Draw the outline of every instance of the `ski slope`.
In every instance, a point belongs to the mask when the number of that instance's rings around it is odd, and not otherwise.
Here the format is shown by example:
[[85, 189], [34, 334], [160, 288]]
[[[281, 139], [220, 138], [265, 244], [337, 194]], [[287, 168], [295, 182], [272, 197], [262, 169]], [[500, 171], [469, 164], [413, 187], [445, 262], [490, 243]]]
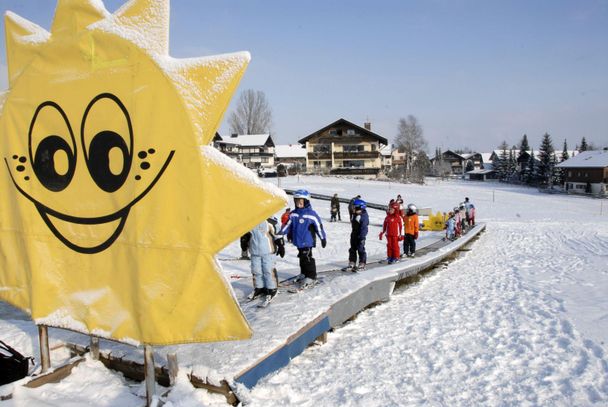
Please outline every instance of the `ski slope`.
[[[539, 194], [535, 189], [496, 184], [452, 181], [435, 182], [422, 186], [321, 177], [292, 177], [280, 180], [284, 188], [308, 188], [313, 192], [351, 197], [358, 193], [371, 202], [386, 202], [399, 193], [409, 202], [436, 210], [448, 210], [468, 196], [477, 208], [478, 218], [487, 223], [486, 233], [467, 252], [442, 270], [426, 275], [419, 283], [400, 288], [391, 301], [361, 313], [355, 320], [330, 334], [325, 345], [311, 347], [282, 370], [261, 380], [251, 391], [240, 387], [238, 396], [252, 406], [298, 405], [302, 406], [471, 405], [608, 405], [608, 265], [608, 202], [584, 197]], [[126, 382], [120, 375], [104, 369], [98, 362], [85, 361], [64, 382], [35, 389], [17, 388], [12, 399], [0, 405], [141, 405], [142, 385]], [[0, 309], [0, 339], [8, 341], [25, 354], [38, 354], [34, 325], [4, 307]], [[329, 203], [313, 202], [328, 229], [328, 248], [315, 251], [320, 264], [345, 263], [349, 229], [347, 223], [329, 223]], [[193, 389], [182, 375], [166, 406], [225, 405], [224, 398]], [[245, 262], [223, 261], [224, 272], [239, 294], [238, 284], [246, 285], [248, 268]], [[294, 249], [289, 247], [287, 256], [276, 264], [285, 275], [295, 271]], [[385, 247], [371, 228], [367, 246], [371, 254], [381, 255]], [[240, 254], [237, 241], [220, 253], [217, 258], [230, 258]], [[370, 222], [379, 223], [383, 215], [370, 211]], [[262, 312], [272, 319], [273, 304]], [[247, 347], [247, 342], [234, 342], [234, 347]], [[8, 391], [8, 386], [0, 387], [0, 393]]]

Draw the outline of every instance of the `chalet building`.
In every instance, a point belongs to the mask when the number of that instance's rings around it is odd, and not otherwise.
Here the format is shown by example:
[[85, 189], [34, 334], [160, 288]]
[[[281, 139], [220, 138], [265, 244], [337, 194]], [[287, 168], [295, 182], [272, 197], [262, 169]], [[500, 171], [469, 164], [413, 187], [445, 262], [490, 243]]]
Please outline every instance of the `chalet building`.
[[380, 151], [381, 157], [381, 167], [382, 171], [387, 172], [392, 168], [392, 155], [393, 149], [392, 145], [387, 145], [382, 147], [381, 147]]
[[[449, 165], [452, 175], [463, 176], [468, 171], [483, 169], [483, 161], [482, 154], [478, 153], [466, 153], [460, 154], [450, 150], [441, 153], [441, 160]], [[431, 161], [433, 164], [440, 159], [438, 157], [434, 157]]]
[[239, 162], [249, 168], [254, 169], [274, 167], [275, 163], [275, 145], [273, 139], [269, 134], [250, 135], [241, 135], [233, 134], [228, 137], [222, 137], [218, 133], [214, 139], [214, 145], [218, 150]]
[[306, 168], [308, 173], [364, 176], [362, 177], [372, 178], [378, 175], [382, 167], [382, 161], [381, 148], [388, 145], [387, 139], [371, 131], [371, 123], [366, 123], [361, 127], [344, 119], [340, 119], [299, 140], [300, 143], [305, 145], [306, 153]]
[[608, 186], [608, 151], [604, 150], [596, 150], [592, 151], [585, 151], [557, 165], [557, 167], [564, 169], [564, 188], [570, 193], [584, 193], [605, 196]]
[[303, 145], [298, 144], [290, 145], [275, 145], [275, 164], [277, 165], [282, 164], [289, 168], [294, 168], [295, 173], [305, 172], [306, 168], [306, 156], [307, 158], [306, 150]]

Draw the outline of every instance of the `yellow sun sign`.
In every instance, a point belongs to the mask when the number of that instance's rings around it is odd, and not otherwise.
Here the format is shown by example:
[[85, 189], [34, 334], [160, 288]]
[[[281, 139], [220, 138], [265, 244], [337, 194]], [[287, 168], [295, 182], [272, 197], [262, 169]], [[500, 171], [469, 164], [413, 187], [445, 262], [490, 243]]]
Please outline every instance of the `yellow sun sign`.
[[253, 174], [208, 146], [249, 61], [248, 52], [181, 60], [168, 56], [169, 0], [132, 0], [110, 15], [97, 0], [59, 0], [50, 33], [10, 12], [5, 15], [9, 91], [0, 97], [0, 152], [4, 162], [0, 171], [1, 198], [0, 217], [0, 298], [30, 312], [36, 322], [135, 343], [163, 344], [248, 338], [251, 333], [230, 288], [221, 275], [213, 254], [286, 204], [282, 191], [260, 183]]

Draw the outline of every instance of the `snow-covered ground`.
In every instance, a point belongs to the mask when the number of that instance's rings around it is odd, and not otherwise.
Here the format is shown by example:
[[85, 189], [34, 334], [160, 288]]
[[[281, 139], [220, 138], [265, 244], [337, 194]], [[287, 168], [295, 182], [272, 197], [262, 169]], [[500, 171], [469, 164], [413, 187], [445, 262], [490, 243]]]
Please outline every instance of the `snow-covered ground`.
[[[425, 276], [420, 282], [397, 290], [391, 301], [361, 313], [358, 318], [330, 334], [326, 345], [311, 347], [282, 370], [263, 379], [251, 390], [239, 389], [239, 394], [248, 404], [258, 406], [281, 405], [323, 406], [346, 405], [384, 406], [389, 405], [608, 405], [608, 201], [581, 197], [541, 194], [533, 189], [498, 184], [451, 181], [431, 181], [425, 186], [322, 177], [292, 177], [280, 180], [283, 187], [308, 189], [314, 192], [351, 197], [359, 193], [368, 201], [384, 203], [400, 193], [406, 201], [445, 212], [468, 196], [478, 209], [478, 219], [487, 223], [486, 231], [467, 253], [440, 271]], [[141, 405], [142, 386], [126, 382], [119, 374], [106, 370], [97, 362], [86, 360], [64, 382], [32, 390], [17, 388], [12, 399], [0, 405]], [[16, 312], [0, 306], [0, 337], [24, 353], [37, 355], [35, 328]], [[316, 201], [315, 206], [323, 218], [329, 236], [327, 249], [315, 251], [320, 266], [345, 262], [349, 228], [347, 223], [329, 223], [329, 203]], [[170, 394], [169, 405], [223, 405], [223, 398], [194, 389], [181, 377], [177, 387]], [[247, 281], [248, 269], [244, 262], [222, 261], [225, 272], [239, 295], [239, 283]], [[377, 240], [378, 225], [371, 228], [367, 246], [372, 256], [383, 256], [385, 245]], [[292, 274], [298, 267], [291, 248], [286, 257], [277, 263], [281, 273]], [[218, 258], [232, 259], [240, 253], [237, 241], [218, 254]], [[383, 217], [378, 211], [370, 210], [371, 223], [379, 224]], [[246, 342], [234, 342], [235, 347], [247, 346]], [[2, 387], [0, 393], [9, 391], [8, 386]]]

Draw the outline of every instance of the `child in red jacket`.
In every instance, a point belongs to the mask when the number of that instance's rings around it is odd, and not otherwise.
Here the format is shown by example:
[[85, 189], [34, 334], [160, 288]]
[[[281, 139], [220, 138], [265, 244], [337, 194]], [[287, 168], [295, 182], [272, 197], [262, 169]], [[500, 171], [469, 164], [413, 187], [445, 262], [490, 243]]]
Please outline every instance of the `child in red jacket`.
[[396, 262], [400, 257], [400, 252], [399, 241], [403, 241], [403, 219], [401, 216], [398, 203], [394, 202], [389, 208], [388, 213], [384, 221], [382, 232], [378, 236], [381, 241], [384, 234], [387, 238], [387, 260], [389, 264]]

